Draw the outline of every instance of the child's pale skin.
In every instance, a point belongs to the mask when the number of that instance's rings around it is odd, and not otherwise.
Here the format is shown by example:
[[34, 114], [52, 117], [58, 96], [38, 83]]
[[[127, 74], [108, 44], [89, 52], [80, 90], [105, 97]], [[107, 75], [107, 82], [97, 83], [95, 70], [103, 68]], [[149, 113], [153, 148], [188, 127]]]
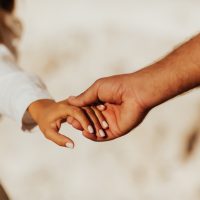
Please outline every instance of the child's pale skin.
[[108, 125], [104, 117], [100, 111], [94, 107], [87, 107], [81, 108], [74, 106], [70, 105], [67, 100], [58, 102], [51, 100], [43, 99], [32, 103], [29, 107], [28, 110], [33, 119], [38, 125], [40, 129], [46, 138], [52, 141], [58, 145], [63, 147], [74, 148], [74, 142], [69, 138], [59, 132], [62, 123], [67, 121], [70, 124], [75, 128], [82, 131], [87, 134], [94, 134], [98, 137], [103, 138], [101, 137], [106, 137], [105, 131], [102, 129], [107, 129]]

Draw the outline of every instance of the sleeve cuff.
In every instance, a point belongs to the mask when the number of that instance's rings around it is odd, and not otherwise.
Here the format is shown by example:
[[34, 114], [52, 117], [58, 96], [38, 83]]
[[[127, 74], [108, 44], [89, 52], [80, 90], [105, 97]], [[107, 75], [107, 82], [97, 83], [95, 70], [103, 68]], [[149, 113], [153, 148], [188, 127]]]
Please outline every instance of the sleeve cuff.
[[24, 97], [21, 103], [20, 104], [21, 106], [19, 110], [17, 118], [19, 123], [21, 124], [21, 129], [24, 131], [30, 131], [37, 125], [27, 110], [31, 103], [32, 103], [39, 100], [46, 99], [52, 99], [48, 93], [48, 92], [44, 91], [41, 93], [37, 93], [36, 95]]
[[5, 115], [13, 119], [19, 123], [24, 131], [30, 130], [37, 125], [35, 123], [27, 111], [30, 104], [38, 100], [45, 99], [52, 99], [48, 92], [46, 87], [44, 83], [40, 79], [40, 78], [34, 75], [30, 75], [23, 71], [18, 67], [14, 58], [10, 51], [3, 45], [0, 45], [0, 103], [0, 110], [1, 114]]

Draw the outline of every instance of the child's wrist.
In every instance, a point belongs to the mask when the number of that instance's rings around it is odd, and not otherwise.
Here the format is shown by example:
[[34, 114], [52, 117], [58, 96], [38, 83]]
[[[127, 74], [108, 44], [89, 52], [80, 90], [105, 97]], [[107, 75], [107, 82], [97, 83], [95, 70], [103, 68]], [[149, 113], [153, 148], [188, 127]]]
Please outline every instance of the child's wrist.
[[29, 108], [28, 106], [28, 111], [32, 118], [37, 124], [39, 120], [42, 113], [43, 113], [44, 109], [45, 109], [49, 106], [55, 103], [55, 101], [50, 99], [40, 99], [42, 100], [38, 100], [30, 104]]

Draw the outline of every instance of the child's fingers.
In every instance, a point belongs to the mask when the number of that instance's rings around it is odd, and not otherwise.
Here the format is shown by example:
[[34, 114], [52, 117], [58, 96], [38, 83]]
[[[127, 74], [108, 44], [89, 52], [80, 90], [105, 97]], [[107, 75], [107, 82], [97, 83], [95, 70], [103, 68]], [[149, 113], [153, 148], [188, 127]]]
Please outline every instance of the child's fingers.
[[99, 137], [105, 137], [106, 135], [103, 129], [102, 128], [102, 127], [96, 115], [95, 116], [95, 112], [91, 109], [92, 108], [86, 107], [84, 109], [89, 117], [93, 123], [93, 124], [95, 127], [96, 131], [96, 135]]
[[91, 107], [95, 113], [95, 115], [96, 115], [98, 119], [101, 124], [101, 126], [105, 129], [107, 129], [109, 126], [107, 122], [106, 121], [106, 120], [101, 111], [100, 111], [94, 106]]
[[61, 127], [61, 120], [57, 120], [56, 123], [56, 124], [58, 131]]
[[[69, 112], [68, 110], [68, 115], [72, 116], [74, 119], [80, 123], [82, 128], [86, 131], [88, 131], [88, 132], [93, 134], [94, 132], [94, 130], [89, 120], [86, 116], [82, 109], [75, 107], [74, 106], [72, 110], [71, 108]], [[72, 126], [74, 122], [75, 126], [79, 126], [78, 125], [74, 120], [72, 123]]]
[[94, 130], [90, 123], [89, 119], [86, 117], [82, 109], [77, 107], [71, 106], [70, 107], [67, 103], [63, 103], [64, 101], [61, 103], [60, 103], [57, 109], [57, 112], [54, 113], [54, 117], [53, 115], [50, 120], [52, 122], [61, 118], [66, 119], [66, 117], [70, 116], [74, 118], [78, 121], [79, 121], [84, 130], [85, 130], [91, 133], [94, 133]]
[[72, 124], [73, 127], [78, 130], [83, 131], [84, 130], [81, 125], [80, 122], [75, 119], [73, 119]]
[[50, 128], [46, 130], [44, 136], [45, 134], [45, 137], [58, 145], [61, 146], [69, 148], [72, 148], [70, 149], [74, 148], [74, 142], [69, 138], [59, 133], [54, 129], [52, 128]]
[[83, 131], [83, 127], [81, 126], [80, 122], [73, 118], [74, 117], [68, 116], [67, 119], [67, 123], [71, 125], [76, 129], [78, 130]]
[[67, 123], [71, 125], [73, 121], [74, 118], [72, 116], [68, 116], [66, 122], [67, 120]]

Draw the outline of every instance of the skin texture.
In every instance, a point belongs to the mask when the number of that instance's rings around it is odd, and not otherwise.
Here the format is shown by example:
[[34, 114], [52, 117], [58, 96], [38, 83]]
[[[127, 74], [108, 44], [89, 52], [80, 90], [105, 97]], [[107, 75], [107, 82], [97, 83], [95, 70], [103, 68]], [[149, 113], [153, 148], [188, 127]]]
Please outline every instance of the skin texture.
[[149, 111], [158, 105], [176, 96], [199, 86], [200, 84], [200, 34], [199, 34], [178, 48], [161, 60], [134, 73], [113, 76], [99, 79], [88, 89], [77, 97], [71, 97], [67, 100], [71, 105], [82, 107], [92, 105], [100, 101], [106, 106], [102, 108], [98, 107], [102, 112], [109, 125], [109, 129], [106, 130], [106, 137], [102, 138], [95, 135], [92, 135], [87, 132], [83, 131], [84, 136], [94, 141], [106, 141], [115, 139], [126, 134], [141, 123]]

